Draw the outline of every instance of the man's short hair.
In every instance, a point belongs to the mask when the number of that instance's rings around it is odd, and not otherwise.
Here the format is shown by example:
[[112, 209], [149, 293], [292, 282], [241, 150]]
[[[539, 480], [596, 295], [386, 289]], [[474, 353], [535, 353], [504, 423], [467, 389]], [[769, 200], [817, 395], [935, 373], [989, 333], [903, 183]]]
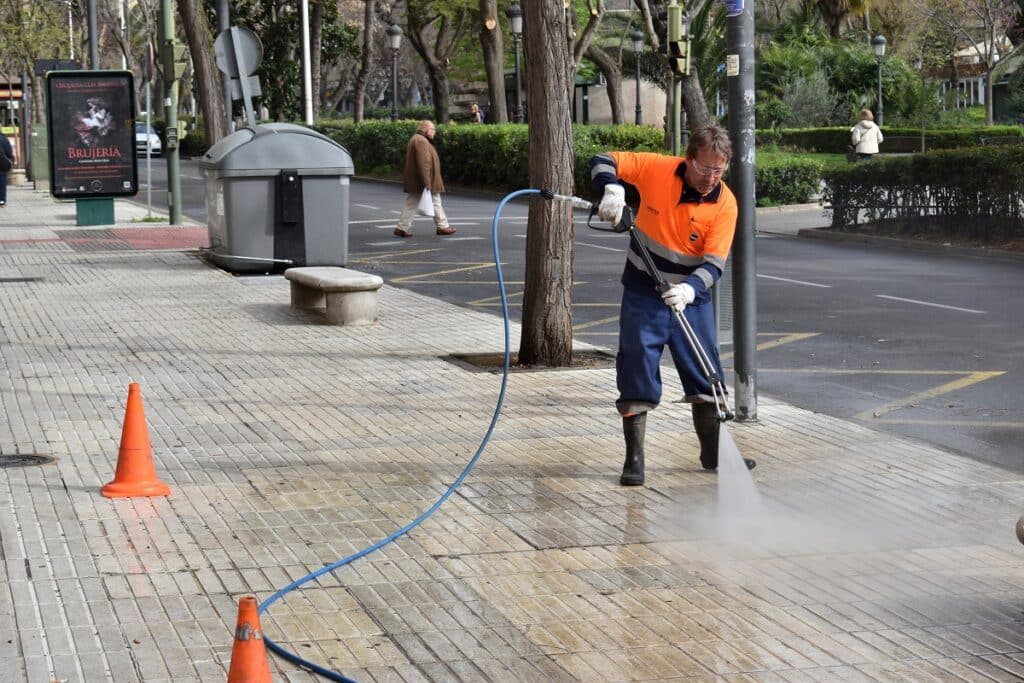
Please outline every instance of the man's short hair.
[[731, 159], [732, 153], [732, 147], [730, 139], [726, 131], [717, 125], [710, 125], [692, 132], [686, 150], [686, 158], [695, 158], [699, 150], [708, 150], [717, 155], [724, 156], [727, 161]]

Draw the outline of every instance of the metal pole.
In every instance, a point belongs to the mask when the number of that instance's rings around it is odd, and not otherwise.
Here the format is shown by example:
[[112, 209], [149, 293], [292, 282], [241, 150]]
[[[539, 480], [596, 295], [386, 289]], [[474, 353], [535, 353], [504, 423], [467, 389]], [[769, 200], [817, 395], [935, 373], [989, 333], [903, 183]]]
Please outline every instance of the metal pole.
[[641, 83], [640, 52], [635, 53], [636, 61], [636, 95], [635, 118], [635, 125], [641, 125], [642, 121], [641, 92]]
[[398, 69], [398, 54], [399, 50], [392, 48], [392, 60], [391, 75], [392, 87], [391, 110], [391, 120], [396, 121], [398, 117], [397, 97], [398, 81], [397, 73]]
[[879, 126], [883, 125], [884, 109], [882, 91], [882, 56], [877, 59], [878, 65], [878, 78], [877, 107], [878, 111], [877, 122]]
[[524, 121], [524, 115], [522, 103], [522, 93], [520, 63], [520, 38], [519, 34], [513, 33], [515, 57], [516, 100], [516, 109], [515, 116], [516, 122], [521, 123]]
[[[178, 84], [173, 72], [175, 31], [173, 7], [171, 0], [161, 0], [161, 10], [159, 32], [159, 40], [164, 70], [164, 92], [163, 105], [167, 130], [177, 132]], [[165, 153], [167, 169], [169, 224], [180, 224], [182, 216], [181, 203], [180, 159], [178, 145], [165, 145]]]
[[754, 178], [755, 146], [754, 12], [753, 3], [747, 2], [739, 15], [727, 18], [726, 35], [726, 55], [728, 90], [728, 126], [733, 149], [729, 178], [729, 184], [738, 201], [738, 217], [733, 247], [733, 291], [735, 402], [737, 421], [752, 421], [757, 419], [756, 324], [756, 226]]
[[[152, 76], [150, 75], [145, 84], [145, 98], [147, 117], [147, 147], [146, 170], [146, 191], [147, 217], [152, 218], [152, 148], [149, 135], [153, 132], [152, 121]], [[151, 68], [149, 73], [152, 74]]]
[[[233, 102], [230, 89], [230, 80], [227, 75], [221, 74], [223, 94], [225, 105], [225, 113], [227, 121], [227, 130], [229, 133], [234, 132], [234, 122], [232, 114], [233, 110]], [[218, 34], [229, 29], [230, 25], [230, 17], [228, 0], [218, 0], [216, 7]]]
[[71, 0], [67, 0], [68, 12], [68, 26], [69, 48], [69, 60], [74, 60], [75, 55], [74, 48], [74, 42], [73, 21]]
[[[120, 35], [126, 44], [128, 41], [127, 26], [126, 19], [125, 2], [121, 1], [118, 1], [118, 22]], [[122, 65], [122, 70], [127, 70], [127, 57], [124, 51], [122, 51], [121, 59]]]
[[99, 69], [99, 61], [98, 44], [97, 29], [96, 0], [88, 0], [87, 6], [88, 10], [88, 27], [90, 51], [90, 68], [94, 70]]
[[309, 12], [308, 0], [302, 0], [300, 4], [300, 11], [302, 49], [303, 96], [305, 119], [306, 125], [313, 125], [313, 108], [310, 55]]
[[926, 126], [926, 106], [925, 83], [925, 76], [922, 65], [921, 74], [921, 138], [920, 142], [921, 146], [921, 152], [926, 152], [926, 140], [925, 136]]

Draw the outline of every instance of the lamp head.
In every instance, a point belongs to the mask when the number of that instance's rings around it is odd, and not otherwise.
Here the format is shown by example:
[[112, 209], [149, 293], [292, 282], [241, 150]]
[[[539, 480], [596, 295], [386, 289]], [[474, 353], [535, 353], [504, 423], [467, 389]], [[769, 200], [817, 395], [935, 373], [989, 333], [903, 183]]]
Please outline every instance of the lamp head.
[[871, 45], [875, 55], [879, 59], [883, 58], [885, 54], [887, 43], [886, 38], [880, 34], [871, 39]]
[[643, 50], [644, 42], [644, 34], [640, 31], [635, 29], [631, 35], [632, 45], [634, 52], [639, 54]]
[[398, 51], [400, 48], [402, 40], [403, 32], [400, 26], [396, 23], [391, 23], [386, 31], [390, 47], [393, 51]]
[[510, 23], [510, 29], [513, 35], [518, 37], [522, 32], [522, 11], [520, 7], [517, 3], [513, 3], [507, 10], [506, 13]]

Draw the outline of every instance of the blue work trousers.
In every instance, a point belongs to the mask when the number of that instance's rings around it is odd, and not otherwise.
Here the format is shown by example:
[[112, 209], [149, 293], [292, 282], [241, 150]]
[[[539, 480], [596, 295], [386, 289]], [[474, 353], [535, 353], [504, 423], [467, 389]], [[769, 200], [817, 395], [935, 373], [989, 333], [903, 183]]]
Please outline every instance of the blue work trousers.
[[[640, 289], [624, 286], [620, 314], [619, 346], [616, 363], [619, 398], [616, 403], [620, 415], [627, 415], [645, 412], [654, 408], [660, 403], [662, 391], [660, 363], [664, 347], [668, 345], [683, 387], [685, 401], [692, 403], [714, 401], [711, 386], [672, 309], [665, 305], [656, 291], [646, 288]], [[683, 313], [711, 362], [718, 377], [724, 380], [717, 344], [717, 335], [712, 302], [709, 297], [705, 303], [688, 305]]]

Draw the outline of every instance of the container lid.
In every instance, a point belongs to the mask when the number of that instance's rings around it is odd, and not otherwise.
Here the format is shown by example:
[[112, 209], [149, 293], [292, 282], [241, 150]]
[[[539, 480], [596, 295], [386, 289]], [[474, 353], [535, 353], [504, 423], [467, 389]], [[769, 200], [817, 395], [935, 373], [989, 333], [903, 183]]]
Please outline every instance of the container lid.
[[325, 135], [306, 127], [287, 123], [269, 123], [242, 128], [220, 140], [207, 151], [199, 162], [200, 168], [219, 171], [223, 174], [230, 175], [232, 171], [252, 171], [265, 170], [276, 174], [280, 169], [311, 170], [335, 170], [341, 175], [353, 175], [354, 168], [351, 156], [345, 148]]

